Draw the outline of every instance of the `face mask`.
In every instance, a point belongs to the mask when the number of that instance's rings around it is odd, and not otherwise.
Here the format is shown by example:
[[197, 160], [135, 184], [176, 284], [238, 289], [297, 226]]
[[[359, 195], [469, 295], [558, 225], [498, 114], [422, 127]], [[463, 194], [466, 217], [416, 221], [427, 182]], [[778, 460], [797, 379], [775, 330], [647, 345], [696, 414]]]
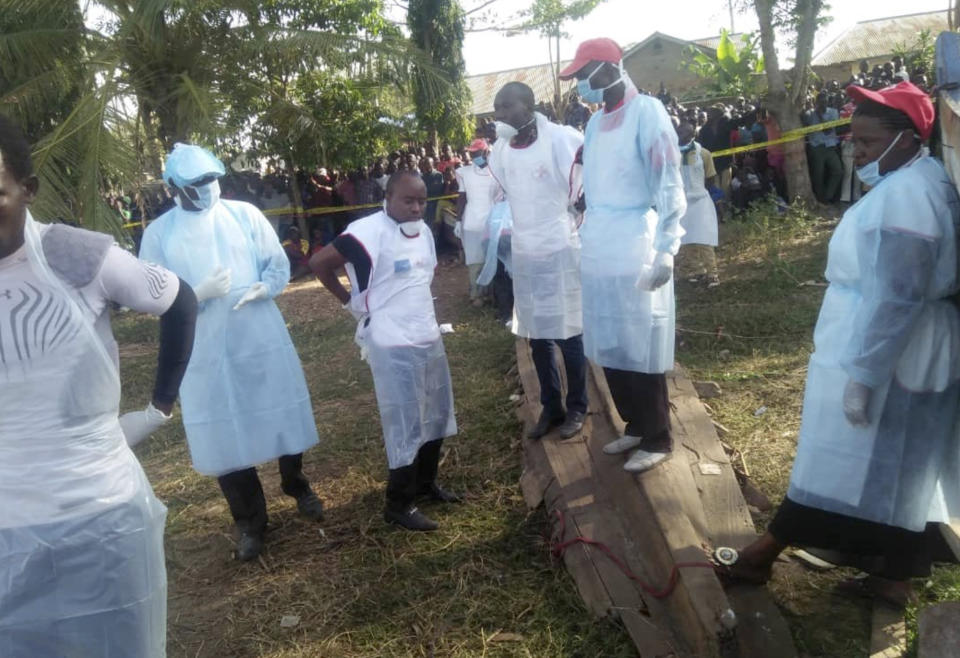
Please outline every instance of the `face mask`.
[[887, 174], [880, 174], [880, 162], [897, 143], [903, 133], [901, 131], [897, 136], [878, 158], [859, 168], [856, 171], [858, 178], [866, 185], [873, 187], [881, 181]]
[[621, 63], [618, 64], [620, 73], [620, 77], [609, 85], [599, 89], [595, 89], [591, 86], [590, 82], [594, 75], [604, 67], [599, 65], [586, 79], [578, 81], [577, 86], [578, 93], [583, 100], [590, 103], [599, 103], [603, 102], [603, 92], [620, 83], [626, 77]]
[[486, 157], [482, 156], [478, 156], [473, 158], [473, 162], [477, 167], [482, 168], [486, 166], [487, 162]]
[[216, 204], [220, 197], [220, 188], [218, 179], [208, 184], [200, 186], [184, 186], [196, 192], [198, 199], [190, 199], [191, 203], [199, 210], [207, 210], [211, 208]]
[[424, 221], [421, 219], [419, 220], [398, 223], [399, 229], [404, 236], [411, 238], [418, 236], [423, 229], [425, 225]]
[[496, 121], [496, 134], [498, 139], [511, 140], [519, 131], [511, 125], [504, 122]]

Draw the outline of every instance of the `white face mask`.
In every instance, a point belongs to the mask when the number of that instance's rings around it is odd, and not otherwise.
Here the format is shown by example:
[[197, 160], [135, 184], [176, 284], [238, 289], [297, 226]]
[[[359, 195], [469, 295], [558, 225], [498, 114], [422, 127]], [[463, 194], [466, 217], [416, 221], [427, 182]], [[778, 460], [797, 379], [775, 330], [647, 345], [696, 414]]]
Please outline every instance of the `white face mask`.
[[500, 121], [496, 121], [496, 134], [498, 139], [510, 140], [518, 134], [520, 130], [536, 122], [536, 117], [534, 117], [519, 129], [507, 123]]
[[898, 142], [903, 133], [902, 130], [878, 158], [857, 169], [856, 173], [859, 179], [866, 185], [873, 187], [877, 185], [888, 174], [880, 174], [880, 162]]
[[208, 210], [214, 206], [220, 198], [220, 188], [218, 179], [208, 184], [200, 186], [193, 186], [189, 185], [184, 186], [193, 190], [199, 197], [195, 200], [187, 195], [193, 205], [199, 210]]
[[403, 235], [410, 238], [417, 237], [421, 232], [425, 226], [425, 222], [421, 219], [419, 220], [398, 223], [398, 227]]

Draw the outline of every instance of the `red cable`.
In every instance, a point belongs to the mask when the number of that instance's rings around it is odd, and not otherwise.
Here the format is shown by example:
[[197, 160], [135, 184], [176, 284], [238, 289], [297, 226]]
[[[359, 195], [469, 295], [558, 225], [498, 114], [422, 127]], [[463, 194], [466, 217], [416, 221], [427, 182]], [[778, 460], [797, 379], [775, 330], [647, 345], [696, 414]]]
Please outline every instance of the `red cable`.
[[[577, 536], [559, 543], [551, 541], [551, 552], [555, 558], [560, 558], [569, 546], [579, 543], [597, 548], [613, 562], [629, 578], [634, 581], [647, 593], [657, 599], [663, 599], [667, 597], [675, 590], [679, 576], [679, 569], [684, 568], [705, 568], [714, 569], [714, 565], [709, 562], [676, 562], [672, 568], [666, 587], [658, 589], [639, 578], [605, 544], [582, 536]], [[563, 537], [565, 533], [565, 518], [561, 510], [553, 510], [559, 520], [559, 537]]]

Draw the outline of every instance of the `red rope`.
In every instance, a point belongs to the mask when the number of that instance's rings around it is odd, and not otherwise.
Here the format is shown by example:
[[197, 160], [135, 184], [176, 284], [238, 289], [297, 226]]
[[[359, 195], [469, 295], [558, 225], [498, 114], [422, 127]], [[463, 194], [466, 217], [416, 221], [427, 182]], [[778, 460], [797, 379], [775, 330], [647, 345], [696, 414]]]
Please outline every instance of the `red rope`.
[[[713, 569], [714, 565], [709, 562], [678, 562], [673, 565], [667, 584], [664, 588], [659, 589], [647, 583], [640, 578], [604, 544], [595, 540], [581, 536], [576, 536], [568, 540], [560, 542], [551, 542], [551, 552], [554, 557], [558, 558], [562, 557], [567, 548], [575, 544], [584, 544], [598, 549], [609, 559], [629, 578], [634, 581], [648, 594], [657, 599], [663, 599], [669, 596], [675, 589], [678, 581], [681, 568], [706, 568]], [[563, 537], [565, 533], [565, 518], [561, 510], [553, 510], [559, 521], [559, 538]]]

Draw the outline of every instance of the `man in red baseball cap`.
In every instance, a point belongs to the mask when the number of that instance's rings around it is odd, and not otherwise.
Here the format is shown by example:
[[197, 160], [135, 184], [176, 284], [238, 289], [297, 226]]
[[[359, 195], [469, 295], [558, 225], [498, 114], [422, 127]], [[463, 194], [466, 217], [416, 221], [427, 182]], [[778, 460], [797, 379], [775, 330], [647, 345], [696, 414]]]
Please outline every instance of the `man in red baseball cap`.
[[603, 103], [603, 110], [594, 114], [587, 125], [583, 150], [583, 186], [587, 209], [580, 235], [582, 243], [581, 278], [583, 293], [584, 350], [587, 357], [603, 368], [618, 412], [627, 423], [624, 435], [603, 448], [609, 455], [632, 451], [624, 469], [633, 472], [642, 472], [665, 460], [672, 450], [669, 401], [665, 372], [674, 366], [675, 307], [672, 277], [674, 258], [684, 231], [679, 222], [687, 211], [677, 137], [663, 104], [654, 97], [640, 94], [622, 67], [622, 49], [610, 39], [593, 39], [579, 45], [573, 63], [560, 73], [563, 78], [577, 77], [580, 96], [588, 102]]
[[485, 259], [483, 240], [486, 222], [491, 210], [498, 185], [489, 170], [487, 159], [489, 147], [485, 139], [477, 138], [468, 147], [472, 163], [456, 170], [458, 186], [457, 215], [458, 219], [455, 229], [455, 233], [462, 243], [469, 281], [469, 296], [474, 306], [482, 306], [484, 290], [478, 285], [477, 281]]

